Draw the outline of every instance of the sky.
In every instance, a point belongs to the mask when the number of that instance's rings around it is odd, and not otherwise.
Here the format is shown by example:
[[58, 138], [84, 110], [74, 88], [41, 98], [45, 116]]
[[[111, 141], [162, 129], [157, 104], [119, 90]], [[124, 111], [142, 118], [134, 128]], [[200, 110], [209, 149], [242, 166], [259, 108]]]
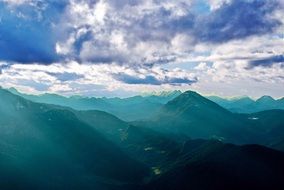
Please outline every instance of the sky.
[[278, 98], [284, 96], [284, 0], [149, 0], [4, 0], [0, 0], [0, 86], [7, 88], [14, 87], [23, 92], [36, 94], [47, 93], [56, 93], [64, 95], [104, 96], [111, 97], [116, 96], [125, 97], [152, 91], [188, 90], [194, 90], [206, 95], [233, 96], [240, 96], [247, 95], [254, 97], [268, 95]]

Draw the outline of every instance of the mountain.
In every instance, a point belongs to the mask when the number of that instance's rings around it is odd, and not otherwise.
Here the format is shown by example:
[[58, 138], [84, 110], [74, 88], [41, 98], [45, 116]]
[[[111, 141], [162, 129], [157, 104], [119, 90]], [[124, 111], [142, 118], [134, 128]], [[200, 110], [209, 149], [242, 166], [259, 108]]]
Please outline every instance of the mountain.
[[151, 99], [150, 97], [134, 96], [135, 97], [125, 98], [124, 99], [118, 98], [105, 98], [103, 99], [111, 105], [111, 106], [105, 109], [99, 109], [99, 110], [105, 111], [114, 115], [125, 121], [131, 121], [143, 119], [147, 119], [157, 111], [159, 110], [162, 105], [160, 102]]
[[[147, 166], [151, 171], [150, 173], [154, 173], [155, 168], [165, 168], [174, 160], [181, 148], [183, 143], [184, 139], [179, 136], [170, 135], [158, 133], [149, 129], [132, 126], [116, 117], [112, 115], [102, 111], [91, 110], [87, 111], [79, 111], [69, 108], [52, 105], [45, 105], [46, 106], [50, 106], [57, 109], [57, 110], [66, 111], [66, 110], [71, 113], [81, 122], [88, 125], [90, 127], [101, 134], [104, 138], [113, 143], [130, 157], [135, 159]], [[45, 104], [38, 104], [43, 105]]]
[[282, 189], [284, 186], [284, 160], [284, 153], [261, 146], [257, 145], [248, 145], [238, 146], [230, 144], [225, 144], [217, 140], [190, 140], [183, 138], [176, 139], [150, 130], [146, 128], [130, 127], [127, 133], [125, 142], [135, 158], [141, 160], [153, 169], [154, 174], [149, 181], [143, 188], [150, 190], [169, 189], [191, 189], [195, 190], [218, 189], [246, 189], [247, 186], [250, 189]]
[[[284, 153], [257, 145], [250, 145], [240, 146], [224, 143], [218, 140], [189, 139], [185, 132], [181, 134], [171, 132], [170, 127], [178, 127], [183, 131], [187, 130], [189, 126], [159, 126], [161, 119], [188, 119], [201, 127], [207, 126], [206, 121], [214, 125], [210, 131], [216, 131], [226, 135], [231, 138], [231, 133], [221, 124], [222, 120], [228, 125], [237, 120], [241, 123], [246, 121], [253, 127], [257, 126], [256, 120], [263, 121], [261, 129], [274, 118], [279, 116], [279, 112], [256, 113], [259, 115], [234, 114], [194, 92], [187, 92], [179, 96], [165, 105], [155, 117], [155, 126], [135, 126], [131, 123], [124, 122], [117, 117], [102, 111], [80, 111], [65, 107], [32, 102], [0, 88], [0, 178], [0, 189], [89, 189], [112, 190], [129, 190], [186, 189], [246, 189], [260, 189], [265, 188], [282, 189], [284, 178]], [[282, 121], [275, 121], [272, 126], [276, 129], [281, 128]], [[192, 128], [201, 134], [207, 129]], [[240, 126], [233, 124], [228, 128], [233, 127], [232, 131], [237, 132], [235, 128]], [[156, 131], [156, 126], [161, 129]]]
[[263, 96], [256, 100], [254, 100], [248, 97], [244, 97], [238, 98], [228, 99], [222, 98], [215, 96], [209, 96], [207, 98], [225, 108], [235, 113], [253, 113], [267, 110], [276, 109], [280, 109], [284, 110], [284, 98], [276, 100], [269, 96]]
[[182, 94], [182, 92], [178, 90], [174, 90], [176, 91], [165, 91], [149, 94], [143, 97], [145, 98], [152, 102], [156, 102], [158, 103], [165, 104], [171, 100], [175, 98], [181, 94]]
[[57, 105], [64, 106], [79, 110], [95, 110], [99, 108], [101, 109], [105, 109], [109, 107], [111, 107], [111, 105], [107, 103], [104, 99], [96, 98], [90, 98], [78, 96], [65, 97], [60, 95], [47, 93], [39, 95], [31, 95], [18, 92], [16, 89], [12, 88], [8, 90], [16, 95], [20, 96], [26, 99], [34, 102], [41, 103]]
[[0, 88], [0, 113], [1, 117], [0, 124], [0, 175], [1, 179], [0, 186], [1, 189], [87, 189], [110, 189], [127, 188], [122, 186], [129, 184], [140, 183], [150, 174], [150, 170], [143, 164], [131, 158], [116, 145], [107, 139], [100, 133], [92, 127], [78, 119], [76, 115], [67, 109], [58, 108], [50, 105], [34, 103]]
[[214, 96], [209, 96], [211, 97], [206, 97], [210, 100], [231, 111], [233, 112], [240, 113], [246, 112], [244, 113], [250, 112], [251, 108], [252, 110], [252, 106], [255, 102], [254, 100], [248, 97], [235, 98], [231, 99], [225, 99], [220, 97]]
[[[247, 186], [253, 189], [259, 189], [271, 187], [280, 189], [284, 187], [283, 181], [284, 177], [283, 168], [284, 168], [283, 153], [260, 146], [254, 145], [237, 146], [230, 144], [225, 144], [219, 141], [213, 140], [190, 140], [187, 136], [182, 136], [160, 132], [144, 127], [130, 126], [126, 126], [125, 123], [110, 115], [107, 120], [117, 123], [120, 128], [113, 133], [106, 133], [110, 138], [120, 146], [127, 154], [145, 164], [153, 170], [153, 175], [147, 180], [142, 189], [156, 190], [162, 189], [243, 189]], [[87, 118], [97, 118], [97, 112], [92, 112]], [[115, 124], [108, 123], [107, 132], [111, 128], [116, 129]], [[115, 138], [118, 134], [121, 138]], [[96, 119], [88, 122], [93, 123]]]
[[[233, 113], [227, 110], [226, 109], [193, 91], [187, 91], [163, 106], [158, 113], [148, 120], [134, 122], [133, 125], [146, 126], [156, 131], [177, 134], [182, 134], [194, 139], [198, 138], [207, 139], [215, 139], [236, 144], [250, 144], [254, 143], [274, 148], [279, 147], [276, 149], [281, 150], [281, 143], [284, 139], [284, 114], [284, 110], [269, 110], [248, 114], [241, 114]], [[244, 98], [241, 100], [235, 100], [239, 102], [248, 103], [252, 101], [250, 98]], [[273, 98], [265, 97], [257, 102], [264, 102], [271, 101]]]
[[139, 127], [131, 125], [121, 120], [114, 116], [104, 112], [98, 111], [79, 111], [73, 110], [74, 114], [82, 121], [88, 124], [96, 130], [103, 134], [106, 138], [114, 143], [131, 157], [143, 163], [149, 167], [154, 173], [154, 168], [165, 168], [173, 162], [182, 148], [184, 141], [189, 139], [188, 137], [177, 135], [161, 133], [155, 131], [144, 127]]
[[[159, 111], [161, 107], [170, 101], [182, 94], [182, 91], [168, 91], [157, 93], [148, 94], [143, 96], [135, 96], [127, 98], [101, 98], [89, 97], [75, 96], [67, 97], [54, 94], [31, 95], [25, 94], [18, 92], [14, 87], [8, 90], [15, 94], [23, 97], [34, 102], [51, 104], [64, 106], [79, 110], [98, 110], [107, 112], [112, 114], [116, 116], [125, 121], [145, 120], [150, 118]], [[216, 103], [226, 109], [234, 113], [253, 113], [262, 111], [266, 110], [277, 109], [284, 109], [284, 98], [276, 100], [269, 96], [264, 96], [258, 99], [259, 100], [254, 100], [246, 96], [244, 97], [227, 99], [216, 96], [209, 96], [208, 99]]]
[[79, 119], [93, 128], [102, 134], [108, 139], [116, 143], [120, 143], [121, 140], [124, 132], [128, 129], [129, 125], [129, 124], [110, 114], [105, 112], [93, 110], [87, 111], [83, 111], [71, 110], [77, 117]]
[[256, 100], [256, 102], [260, 104], [264, 103], [269, 104], [274, 102], [275, 100], [270, 96], [264, 95], [266, 96], [263, 96]]
[[118, 117], [123, 120], [127, 121], [131, 121], [145, 119], [150, 117], [159, 110], [161, 106], [171, 100], [177, 96], [182, 92], [176, 91], [164, 93], [157, 95], [141, 96], [137, 96], [126, 98], [102, 98], [74, 96], [68, 97], [53, 94], [31, 95], [25, 94], [18, 92], [15, 88], [11, 88], [9, 91], [24, 98], [35, 102], [42, 103], [51, 104], [69, 107], [78, 110], [98, 110], [107, 112], [112, 114]]
[[181, 160], [177, 161], [175, 167], [159, 176], [148, 185], [148, 189], [159, 190], [168, 190], [175, 189], [184, 190], [188, 189], [197, 190], [203, 190], [208, 189], [213, 190], [232, 189], [230, 190], [249, 189], [272, 189], [277, 190], [283, 189], [284, 185], [284, 153], [256, 145], [251, 145], [237, 146], [230, 144], [224, 144], [217, 141], [213, 142], [206, 141], [193, 150], [190, 142], [184, 146], [189, 148], [187, 153]]
[[[109, 137], [110, 140], [114, 139], [119, 140], [122, 134], [121, 133], [127, 129], [128, 123], [123, 122], [119, 119], [123, 118], [127, 121], [138, 118], [140, 122], [132, 122], [136, 125], [143, 126], [148, 126], [161, 132], [173, 132], [187, 135], [192, 138], [205, 138], [203, 139], [213, 138], [234, 143], [256, 143], [272, 147], [272, 145], [281, 141], [282, 137], [278, 137], [281, 132], [275, 135], [270, 135], [264, 132], [263, 127], [269, 130], [274, 127], [270, 125], [272, 122], [264, 119], [265, 123], [261, 123], [262, 119], [256, 120], [254, 115], [238, 114], [234, 114], [222, 107], [230, 106], [226, 104], [226, 100], [219, 97], [210, 97], [215, 101], [223, 102], [220, 107], [199, 94], [189, 91], [180, 95], [180, 91], [167, 92], [155, 96], [151, 95], [146, 97], [138, 96], [123, 99], [117, 98], [87, 98], [78, 96], [66, 97], [50, 94], [46, 94], [38, 96], [20, 94], [15, 89], [11, 89], [13, 92], [38, 102], [52, 103], [69, 107], [81, 110], [82, 109], [88, 111], [81, 111], [82, 114], [73, 111], [76, 116], [90, 125], [96, 124], [95, 128], [104, 134], [109, 133], [118, 133], [114, 136]], [[247, 110], [251, 109], [252, 103], [261, 104], [275, 101], [280, 102], [284, 100], [275, 100], [268, 96], [264, 96], [258, 100], [256, 102], [248, 97], [230, 99], [231, 104], [236, 104]], [[282, 117], [279, 111], [273, 115], [274, 110], [266, 112], [272, 115], [270, 121]], [[92, 108], [102, 110], [113, 114], [119, 118], [114, 118], [113, 115], [98, 111], [90, 110]], [[173, 99], [164, 105], [163, 104], [168, 98]], [[265, 118], [267, 114], [261, 114], [260, 118]], [[101, 118], [100, 123], [94, 118]], [[143, 117], [144, 121], [140, 121]], [[280, 124], [284, 123], [281, 120]]]
[[205, 138], [203, 139], [213, 138], [223, 140], [226, 142], [241, 143], [254, 142], [258, 136], [251, 131], [246, 120], [239, 119], [239, 117], [215, 103], [193, 91], [187, 91], [163, 106], [159, 112], [148, 121], [137, 123], [139, 125], [145, 125], [159, 131], [166, 131], [168, 132], [187, 135], [192, 138]]
[[243, 117], [248, 118], [251, 126], [253, 126], [250, 128], [254, 130], [257, 132], [261, 132], [262, 134], [262, 140], [261, 144], [284, 151], [284, 146], [280, 145], [283, 144], [284, 138], [284, 110], [266, 110], [268, 111], [264, 111], [246, 115], [243, 115]]

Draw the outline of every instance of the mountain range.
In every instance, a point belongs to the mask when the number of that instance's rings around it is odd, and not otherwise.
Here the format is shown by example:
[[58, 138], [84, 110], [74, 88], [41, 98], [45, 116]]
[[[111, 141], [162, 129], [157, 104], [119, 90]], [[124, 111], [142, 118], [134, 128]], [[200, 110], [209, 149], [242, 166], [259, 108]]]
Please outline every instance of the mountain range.
[[92, 97], [72, 96], [68, 97], [62, 96], [55, 94], [49, 94], [33, 95], [21, 93], [14, 88], [10, 88], [9, 91], [26, 99], [30, 100], [34, 102], [50, 104], [59, 105], [69, 107], [78, 110], [99, 110], [107, 112], [112, 114], [126, 121], [131, 121], [149, 118], [153, 114], [158, 111], [161, 106], [176, 97], [181, 94], [181, 91], [164, 92], [158, 95], [137, 96], [126, 98], [98, 98]]
[[[34, 102], [51, 104], [64, 106], [72, 108], [78, 110], [98, 110], [107, 112], [116, 116], [125, 121], [132, 121], [149, 119], [161, 109], [161, 107], [178, 96], [182, 94], [182, 92], [178, 90], [174, 91], [165, 91], [158, 93], [149, 93], [139, 97], [139, 95], [127, 98], [105, 98], [107, 97], [99, 98], [92, 97], [74, 96], [67, 97], [54, 94], [47, 94], [35, 95], [25, 94], [18, 91], [14, 88], [10, 88], [9, 91], [26, 99], [30, 100]], [[204, 96], [208, 99], [216, 103], [222, 107], [234, 113], [253, 113], [267, 110], [276, 109], [280, 109], [284, 110], [284, 98], [278, 99], [274, 99], [269, 96], [263, 96], [256, 100], [249, 97], [224, 98], [216, 96]]]
[[[149, 102], [159, 102], [159, 107], [146, 118], [143, 114], [137, 121], [123, 121], [119, 116], [108, 113], [103, 110], [91, 110], [93, 100], [79, 97], [68, 98], [51, 94], [51, 99], [45, 98], [46, 102], [42, 103], [43, 97], [19, 94], [0, 88], [0, 178], [0, 189], [89, 189], [112, 190], [130, 190], [191, 189], [195, 190], [220, 189], [284, 189], [284, 119], [284, 111], [275, 109], [254, 113], [234, 113], [195, 92], [174, 93], [172, 98], [168, 94], [160, 99], [160, 95], [148, 97]], [[91, 109], [74, 109], [73, 99], [80, 100], [78, 105], [82, 106], [84, 102]], [[146, 98], [142, 96], [126, 100], [132, 103]], [[114, 99], [112, 106], [124, 103], [124, 99]], [[66, 101], [72, 99], [72, 104]], [[111, 103], [109, 98], [106, 105]], [[130, 109], [133, 113], [136, 109]]]
[[166, 104], [161, 108], [159, 112], [147, 120], [134, 122], [135, 125], [147, 127], [162, 132], [186, 135], [191, 138], [215, 139], [230, 143], [241, 144], [255, 143], [269, 146], [284, 139], [283, 126], [284, 122], [282, 119], [284, 115], [284, 110], [271, 110], [250, 114], [241, 114], [233, 113], [195, 92], [187, 91]]
[[253, 113], [267, 110], [276, 109], [280, 109], [284, 110], [284, 97], [280, 99], [275, 99], [270, 96], [265, 95], [256, 100], [254, 100], [249, 97], [244, 97], [227, 99], [216, 96], [211, 96], [207, 97], [207, 98], [225, 108], [233, 112], [238, 113]]

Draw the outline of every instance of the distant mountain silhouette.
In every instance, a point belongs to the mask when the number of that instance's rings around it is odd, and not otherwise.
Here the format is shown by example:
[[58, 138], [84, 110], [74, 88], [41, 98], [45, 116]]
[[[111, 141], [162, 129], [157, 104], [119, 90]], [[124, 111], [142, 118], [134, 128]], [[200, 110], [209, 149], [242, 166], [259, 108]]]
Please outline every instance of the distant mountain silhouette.
[[274, 109], [280, 109], [284, 110], [284, 98], [276, 100], [269, 96], [263, 96], [256, 100], [254, 100], [248, 97], [244, 97], [231, 99], [226, 99], [215, 96], [209, 96], [208, 99], [233, 112], [238, 113], [252, 113], [257, 112]]
[[18, 92], [14, 87], [8, 90], [15, 94], [35, 102], [42, 103], [52, 104], [64, 106], [79, 110], [98, 110], [107, 112], [112, 114], [126, 121], [132, 121], [140, 119], [144, 119], [148, 118], [154, 114], [155, 112], [159, 110], [161, 106], [171, 100], [177, 96], [181, 93], [180, 91], [166, 92], [156, 95], [140, 96], [136, 96], [128, 98], [101, 98], [76, 96], [66, 97], [55, 94], [29, 95]]

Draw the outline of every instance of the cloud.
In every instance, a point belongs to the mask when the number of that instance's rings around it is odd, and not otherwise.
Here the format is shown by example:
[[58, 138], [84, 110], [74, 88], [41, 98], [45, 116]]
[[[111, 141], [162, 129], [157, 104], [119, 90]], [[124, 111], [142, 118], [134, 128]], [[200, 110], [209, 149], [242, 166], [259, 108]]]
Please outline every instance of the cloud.
[[8, 67], [2, 69], [2, 73], [0, 76], [0, 85], [7, 87], [18, 87], [21, 89], [28, 89], [29, 92], [51, 92], [63, 94], [73, 94], [94, 95], [113, 92], [119, 92], [123, 94], [127, 92], [131, 93], [147, 89], [151, 90], [158, 88], [169, 88], [177, 86], [189, 86], [197, 82], [197, 76], [193, 73], [183, 70], [178, 69], [168, 70], [157, 67], [138, 67], [134, 68], [121, 65], [113, 64], [108, 65], [104, 64], [97, 65], [91, 64], [80, 64], [77, 62], [69, 62], [64, 64], [57, 63], [49, 65], [31, 64], [13, 64]]
[[196, 28], [194, 34], [199, 40], [208, 42], [219, 43], [226, 42], [233, 39], [242, 39], [254, 35], [260, 35], [272, 32], [275, 28], [281, 24], [278, 20], [269, 17], [269, 15], [275, 11], [279, 6], [278, 2], [273, 0], [271, 1], [253, 0], [249, 1], [241, 0], [234, 0], [229, 3], [226, 3], [222, 6], [207, 16], [199, 19], [196, 23]]
[[277, 56], [273, 56], [261, 59], [255, 60], [250, 61], [249, 64], [250, 67], [262, 66], [265, 67], [270, 67], [274, 64], [282, 64], [284, 67], [284, 55], [275, 55]]
[[123, 73], [118, 73], [120, 74], [114, 74], [114, 78], [125, 83], [130, 84], [146, 84], [157, 85], [161, 85], [161, 81], [160, 81], [156, 78], [153, 76], [144, 76], [141, 78], [135, 76], [131, 76]]
[[[169, 54], [173, 53], [169, 50], [171, 39], [180, 31], [184, 31], [184, 27], [192, 27], [192, 21], [185, 16], [188, 14], [183, 3], [169, 3], [166, 5], [159, 1], [155, 2], [147, 1], [127, 1], [118, 3], [115, 1], [105, 1], [101, 0], [94, 4], [86, 1], [72, 1], [65, 12], [65, 16], [62, 22], [64, 23], [68, 22], [68, 25], [60, 24], [67, 33], [67, 38], [58, 41], [58, 53], [64, 54], [71, 57], [75, 57], [82, 62], [103, 63], [111, 63], [115, 62], [119, 64], [140, 64], [151, 65], [157, 62], [157, 64], [168, 61]], [[101, 13], [97, 7], [101, 7]], [[88, 37], [83, 37], [87, 34]]]
[[194, 73], [179, 69], [175, 69], [171, 70], [165, 69], [158, 67], [153, 67], [151, 68], [147, 67], [141, 68], [139, 67], [135, 69], [125, 68], [122, 71], [124, 72], [116, 72], [112, 73], [113, 78], [126, 84], [130, 84], [137, 85], [141, 84], [150, 85], [165, 85], [180, 86], [184, 85], [189, 86], [194, 83], [198, 82], [197, 76]]
[[66, 0], [62, 1], [46, 0], [14, 0], [0, 2], [0, 23], [5, 26], [0, 28], [0, 54], [0, 60], [23, 63], [29, 63], [50, 64], [54, 62], [76, 60], [83, 64], [88, 63], [98, 64], [102, 63], [126, 65], [146, 65], [150, 66], [177, 62], [181, 58], [190, 56], [195, 53], [193, 49], [203, 43], [212, 43], [218, 45], [239, 39], [245, 39], [251, 36], [258, 36], [273, 32], [281, 25], [280, 16], [273, 17], [274, 12], [282, 8], [277, 0], [270, 1], [248, 0], [215, 0], [203, 1], [167, 0], [163, 1], [157, 0], [134, 1], [126, 0], [121, 1], [107, 0]]
[[275, 97], [283, 97], [283, 92], [284, 78], [280, 76], [284, 76], [284, 70], [280, 64], [275, 64], [270, 67], [254, 67], [250, 69], [247, 69], [248, 63], [242, 60], [236, 60], [234, 61], [215, 61], [212, 65], [201, 63], [196, 66], [196, 73], [194, 73], [198, 76], [199, 82], [193, 87], [197, 90], [205, 94], [212, 94], [224, 96], [238, 96], [249, 95], [255, 97], [259, 97], [263, 95], [271, 95]]
[[237, 60], [233, 61], [221, 60], [217, 60], [213, 63], [207, 63], [203, 62], [197, 65], [193, 68], [183, 69], [176, 68], [168, 69], [162, 67], [133, 67], [114, 64], [80, 64], [77, 62], [55, 63], [50, 65], [30, 64], [14, 64], [3, 67], [0, 77], [0, 85], [6, 87], [15, 87], [25, 92], [32, 93], [42, 93], [46, 92], [67, 95], [79, 94], [89, 96], [128, 96], [146, 92], [165, 90], [181, 89], [185, 90], [189, 89], [196, 90], [205, 94], [212, 93], [225, 96], [246, 95], [258, 96], [267, 94], [278, 97], [283, 96], [282, 87], [284, 83], [284, 71], [280, 64], [274, 64], [269, 67], [255, 67], [247, 69], [248, 63], [244, 60]]
[[70, 73], [66, 72], [60, 73], [47, 72], [47, 74], [48, 74], [55, 77], [59, 80], [63, 82], [68, 81], [74, 81], [80, 79], [84, 77], [84, 75], [80, 75], [75, 73]]
[[[275, 31], [281, 24], [280, 17], [272, 17], [275, 11], [281, 9], [279, 2], [274, 0], [269, 2], [265, 1], [252, 0], [248, 1], [244, 0], [239, 1], [235, 0], [209, 1], [206, 5], [206, 1], [174, 1], [170, 0], [164, 1], [107, 1], [101, 0], [93, 2], [80, 0], [70, 2], [64, 14], [64, 18], [61, 22], [67, 22], [69, 25], [59, 24], [68, 34], [66, 39], [59, 39], [58, 43], [63, 51], [57, 52], [71, 57], [75, 57], [77, 61], [96, 63], [113, 63], [129, 65], [147, 65], [173, 63], [185, 55], [188, 56], [194, 53], [195, 47], [203, 43], [212, 43], [218, 45], [240, 39], [246, 39], [252, 36], [261, 36]], [[210, 6], [211, 10], [205, 8]], [[99, 12], [97, 7], [101, 7]]]
[[120, 74], [115, 74], [113, 75], [115, 79], [123, 82], [127, 84], [139, 84], [156, 85], [169, 84], [171, 85], [178, 86], [186, 84], [186, 85], [190, 85], [197, 82], [198, 81], [197, 78], [189, 79], [190, 78], [185, 78], [173, 77], [173, 78], [166, 76], [162, 79], [159, 79], [154, 76], [149, 75], [140, 77], [128, 75], [123, 73], [118, 73]]
[[[283, 74], [280, 70], [283, 60], [283, 53], [284, 5], [281, 0], [266, 1], [262, 0], [192, 0], [188, 1], [184, 0], [67, 0], [60, 1], [49, 0], [5, 0], [0, 2], [0, 55], [1, 67], [0, 83], [9, 86], [16, 86], [34, 92], [41, 91], [67, 93], [100, 94], [112, 92], [121, 93], [148, 90], [183, 88], [201, 89], [224, 92], [227, 86], [232, 93], [242, 89], [241, 84], [248, 90], [250, 85], [254, 84], [256, 89], [261, 83], [268, 89], [268, 85], [278, 86], [283, 83]], [[230, 85], [239, 88], [234, 90]], [[220, 88], [223, 82], [224, 89]], [[42, 83], [42, 87], [37, 86]]]
[[0, 32], [0, 60], [25, 63], [36, 62], [44, 64], [51, 63], [59, 59], [59, 58], [55, 51], [54, 45], [56, 41], [52, 26], [60, 17], [60, 12], [64, 9], [65, 5], [63, 1], [59, 2], [51, 1], [17, 1], [12, 1], [0, 2], [0, 25], [1, 23]]

